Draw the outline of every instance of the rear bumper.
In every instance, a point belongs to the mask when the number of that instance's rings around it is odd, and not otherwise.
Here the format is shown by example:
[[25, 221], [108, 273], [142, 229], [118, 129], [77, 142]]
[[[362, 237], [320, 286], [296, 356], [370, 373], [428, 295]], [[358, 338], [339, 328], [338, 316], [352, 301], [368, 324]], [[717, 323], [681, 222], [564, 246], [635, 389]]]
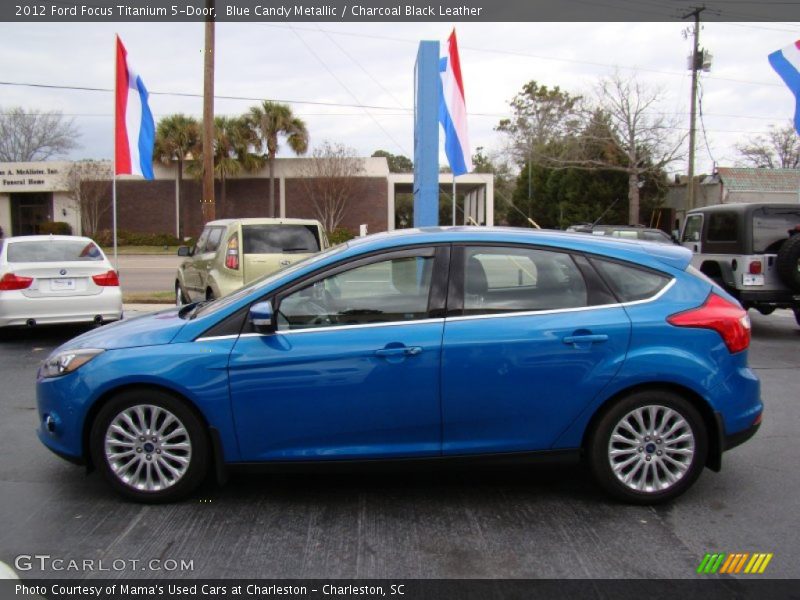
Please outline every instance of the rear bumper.
[[722, 448], [724, 452], [740, 445], [747, 441], [755, 435], [761, 426], [761, 421], [752, 425], [748, 428], [742, 431], [731, 434], [723, 435], [722, 442]]
[[87, 296], [72, 296], [29, 298], [18, 292], [0, 292], [0, 327], [25, 325], [32, 320], [37, 324], [55, 324], [93, 322], [98, 316], [104, 321], [119, 320], [122, 316], [122, 295], [119, 287], [107, 287], [98, 294]]
[[800, 306], [800, 295], [788, 290], [736, 290], [734, 295], [744, 304], [770, 304], [779, 305], [782, 307], [796, 307]]

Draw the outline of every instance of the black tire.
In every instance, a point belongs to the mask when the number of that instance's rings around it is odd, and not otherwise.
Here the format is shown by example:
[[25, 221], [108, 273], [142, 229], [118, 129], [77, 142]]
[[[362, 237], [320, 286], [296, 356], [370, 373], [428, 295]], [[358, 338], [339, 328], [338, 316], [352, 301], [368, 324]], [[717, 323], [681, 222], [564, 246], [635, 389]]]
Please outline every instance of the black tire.
[[776, 265], [777, 272], [782, 282], [794, 292], [800, 292], [800, 234], [795, 234], [784, 242], [777, 254]]
[[793, 310], [796, 322], [800, 327], [800, 308], [794, 308]]
[[[189, 495], [201, 484], [208, 471], [209, 449], [208, 434], [202, 421], [185, 402], [164, 391], [148, 389], [139, 389], [121, 392], [103, 406], [93, 422], [90, 434], [90, 450], [93, 463], [115, 490], [124, 496], [135, 501], [147, 503], [158, 503], [176, 501]], [[149, 445], [148, 437], [142, 437], [132, 443], [138, 445], [142, 441], [142, 447], [130, 450], [131, 458], [133, 467], [113, 469], [106, 452], [107, 434], [112, 423], [128, 410], [136, 407], [157, 407], [158, 411], [143, 413], [146, 421], [154, 414], [164, 414], [165, 418], [161, 422], [166, 438]], [[156, 471], [155, 459], [151, 463], [145, 462], [142, 457], [158, 459], [159, 465], [164, 465], [164, 461], [172, 460], [168, 454], [176, 451], [168, 449], [167, 445], [184, 444], [188, 437], [189, 448], [179, 450], [187, 466], [173, 462], [167, 464], [183, 472], [171, 482], [164, 478], [165, 484], [162, 489], [141, 489], [144, 484], [134, 467], [142, 462], [148, 476]], [[185, 432], [173, 435], [178, 428], [171, 423], [167, 426], [166, 413], [174, 417]], [[172, 475], [167, 466], [158, 466], [160, 472]], [[129, 438], [135, 440], [134, 435], [117, 437], [127, 444]], [[124, 481], [124, 476], [133, 479], [133, 483]], [[161, 454], [161, 443], [164, 449]], [[124, 449], [116, 448], [117, 452]]]
[[182, 306], [189, 303], [189, 300], [186, 295], [183, 291], [178, 281], [176, 281], [175, 286], [175, 302], [176, 306]]
[[[669, 501], [681, 495], [696, 481], [705, 466], [708, 450], [708, 433], [701, 416], [688, 400], [676, 393], [666, 390], [653, 389], [635, 392], [614, 402], [596, 423], [587, 444], [589, 466], [598, 484], [611, 495], [626, 502], [636, 504], [655, 504]], [[675, 467], [662, 456], [668, 452], [673, 456], [679, 456], [674, 452], [686, 452], [685, 441], [676, 440], [669, 442], [658, 437], [647, 437], [648, 441], [627, 442], [622, 445], [615, 442], [614, 450], [621, 447], [633, 461], [633, 465], [627, 473], [623, 472], [618, 476], [612, 467], [611, 446], [612, 434], [632, 412], [650, 406], [661, 407], [672, 411], [682, 419], [685, 426], [689, 428], [693, 439], [693, 452], [680, 475], [675, 481], [660, 489], [634, 489], [635, 482], [625, 484], [621, 478], [632, 472], [639, 473], [642, 467], [646, 474], [643, 487], [647, 487], [648, 476], [651, 488], [657, 484], [650, 474], [655, 472], [659, 479], [666, 478], [666, 467], [670, 468], [674, 476]], [[619, 457], [618, 468], [625, 462], [624, 457]], [[666, 409], [655, 414], [668, 415]], [[665, 424], [678, 422], [667, 419]]]
[[211, 288], [207, 288], [206, 293], [206, 301], [212, 301], [216, 298], [212, 289]]

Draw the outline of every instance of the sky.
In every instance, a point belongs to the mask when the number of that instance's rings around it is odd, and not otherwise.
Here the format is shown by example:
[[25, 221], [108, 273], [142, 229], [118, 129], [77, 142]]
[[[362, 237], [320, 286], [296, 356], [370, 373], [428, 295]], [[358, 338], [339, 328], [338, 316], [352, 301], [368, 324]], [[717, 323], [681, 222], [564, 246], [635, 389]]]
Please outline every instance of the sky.
[[[490, 152], [502, 151], [506, 139], [493, 129], [501, 118], [510, 116], [508, 101], [530, 80], [578, 94], [591, 95], [599, 80], [618, 71], [663, 90], [663, 100], [656, 110], [679, 119], [679, 133], [689, 130], [690, 74], [686, 63], [692, 41], [683, 35], [688, 23], [257, 23], [216, 24], [216, 96], [240, 96], [245, 100], [217, 98], [215, 114], [238, 115], [262, 98], [290, 102], [295, 113], [307, 122], [312, 148], [323, 141], [345, 144], [364, 157], [379, 149], [413, 157], [413, 69], [419, 40], [445, 40], [454, 25], [458, 35], [472, 149], [482, 146]], [[118, 33], [127, 47], [129, 58], [152, 94], [151, 107], [156, 119], [177, 111], [201, 117], [202, 99], [163, 93], [202, 94], [203, 23], [0, 23], [0, 82], [110, 88], [113, 84], [114, 33]], [[701, 75], [703, 120], [698, 125], [696, 172], [709, 172], [714, 164], [733, 167], [739, 159], [734, 145], [788, 123], [794, 113], [794, 98], [767, 62], [767, 54], [800, 39], [800, 23], [704, 23], [700, 42], [714, 57], [711, 71]], [[0, 107], [22, 106], [29, 110], [58, 110], [73, 119], [81, 134], [80, 145], [68, 158], [111, 158], [113, 144], [112, 93], [0, 85]], [[671, 172], [686, 172], [686, 160], [672, 165]]]

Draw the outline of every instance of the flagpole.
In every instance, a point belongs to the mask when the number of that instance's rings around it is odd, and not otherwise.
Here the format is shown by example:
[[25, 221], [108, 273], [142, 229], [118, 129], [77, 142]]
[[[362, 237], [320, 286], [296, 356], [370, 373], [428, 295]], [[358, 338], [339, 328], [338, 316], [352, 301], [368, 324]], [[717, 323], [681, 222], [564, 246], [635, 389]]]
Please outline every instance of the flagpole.
[[455, 226], [456, 224], [456, 176], [453, 172], [452, 189], [452, 225]]
[[118, 34], [116, 34], [114, 40], [114, 84], [112, 98], [114, 107], [112, 112], [114, 121], [113, 155], [112, 164], [112, 230], [114, 263], [114, 267], [117, 272], [119, 271], [118, 258], [117, 219], [117, 192], [116, 163], [117, 127], [117, 111], [118, 59], [117, 55], [118, 49]]

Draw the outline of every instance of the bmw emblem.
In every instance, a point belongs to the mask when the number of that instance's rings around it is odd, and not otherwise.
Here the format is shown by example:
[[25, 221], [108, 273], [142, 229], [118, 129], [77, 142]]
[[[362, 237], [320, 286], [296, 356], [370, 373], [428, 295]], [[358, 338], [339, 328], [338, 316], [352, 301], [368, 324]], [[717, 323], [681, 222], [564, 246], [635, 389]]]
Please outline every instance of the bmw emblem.
[[62, 268], [59, 272], [61, 276], [66, 275], [67, 271], [67, 270]]

